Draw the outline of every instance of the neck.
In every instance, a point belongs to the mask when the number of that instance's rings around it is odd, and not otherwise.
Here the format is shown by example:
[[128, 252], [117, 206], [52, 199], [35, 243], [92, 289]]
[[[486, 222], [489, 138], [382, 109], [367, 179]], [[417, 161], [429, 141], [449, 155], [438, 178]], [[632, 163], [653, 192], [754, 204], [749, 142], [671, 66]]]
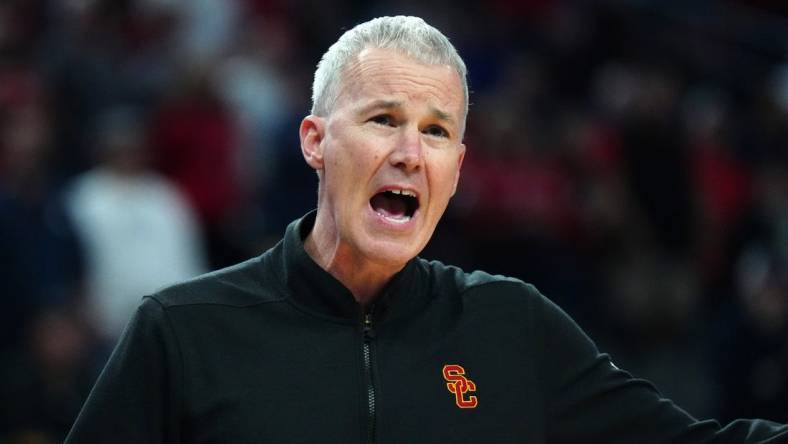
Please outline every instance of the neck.
[[395, 266], [386, 266], [375, 263], [356, 254], [341, 244], [340, 240], [326, 232], [318, 214], [313, 230], [307, 237], [304, 242], [305, 251], [315, 262], [349, 289], [358, 303], [365, 308], [375, 301], [383, 288], [405, 265]]

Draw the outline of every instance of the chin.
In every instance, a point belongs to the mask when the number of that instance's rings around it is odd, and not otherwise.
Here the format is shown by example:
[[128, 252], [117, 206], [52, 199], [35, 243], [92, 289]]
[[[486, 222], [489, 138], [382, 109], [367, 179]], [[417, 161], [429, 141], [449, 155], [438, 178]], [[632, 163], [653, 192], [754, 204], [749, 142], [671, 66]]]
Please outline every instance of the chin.
[[371, 245], [367, 252], [366, 256], [372, 261], [380, 265], [394, 267], [400, 267], [405, 265], [408, 261], [417, 256], [421, 249], [416, 247], [412, 243], [396, 242], [389, 241], [384, 243], [379, 241]]

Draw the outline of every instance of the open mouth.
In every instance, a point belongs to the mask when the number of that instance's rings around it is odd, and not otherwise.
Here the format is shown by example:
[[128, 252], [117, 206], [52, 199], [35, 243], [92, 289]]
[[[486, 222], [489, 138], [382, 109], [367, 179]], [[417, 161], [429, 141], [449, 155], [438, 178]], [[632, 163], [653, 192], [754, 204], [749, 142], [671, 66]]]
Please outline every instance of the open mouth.
[[419, 207], [419, 202], [417, 196], [411, 191], [394, 189], [376, 193], [370, 200], [370, 205], [375, 212], [389, 220], [396, 223], [405, 223], [411, 220], [411, 219]]

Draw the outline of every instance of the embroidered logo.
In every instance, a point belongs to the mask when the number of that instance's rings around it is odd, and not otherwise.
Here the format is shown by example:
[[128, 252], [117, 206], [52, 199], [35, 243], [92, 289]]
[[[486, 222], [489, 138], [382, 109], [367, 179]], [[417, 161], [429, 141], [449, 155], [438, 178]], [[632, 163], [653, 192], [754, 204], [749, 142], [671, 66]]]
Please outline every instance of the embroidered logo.
[[442, 373], [444, 378], [447, 382], [446, 386], [449, 392], [454, 394], [456, 405], [460, 408], [464, 409], [477, 407], [478, 402], [477, 397], [472, 395], [466, 395], [467, 392], [476, 392], [476, 384], [465, 376], [465, 370], [462, 366], [454, 364], [448, 364], [443, 367]]

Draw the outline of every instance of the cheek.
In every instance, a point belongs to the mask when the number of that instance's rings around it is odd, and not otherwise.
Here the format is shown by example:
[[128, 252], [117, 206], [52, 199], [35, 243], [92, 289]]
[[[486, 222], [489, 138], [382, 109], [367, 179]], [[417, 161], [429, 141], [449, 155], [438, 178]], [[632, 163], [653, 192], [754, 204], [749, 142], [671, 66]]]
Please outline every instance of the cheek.
[[353, 140], [341, 136], [334, 139], [330, 145], [331, 149], [326, 151], [326, 166], [333, 169], [333, 175], [340, 180], [353, 173], [358, 155], [356, 145]]
[[345, 196], [348, 205], [361, 199], [366, 200], [365, 196], [370, 179], [374, 174], [382, 157], [381, 152], [376, 152], [370, 144], [356, 139], [345, 139], [341, 142], [334, 145], [334, 150], [326, 161], [327, 165], [332, 171], [331, 176], [334, 182], [333, 187], [335, 192]]
[[337, 159], [340, 163], [339, 167], [343, 169], [346, 174], [361, 178], [372, 175], [376, 169], [382, 158], [382, 153], [375, 149], [376, 144], [363, 140], [359, 141], [355, 141], [345, 146], [341, 155]]
[[458, 169], [458, 156], [451, 154], [442, 153], [433, 160], [430, 170], [430, 180], [433, 193], [438, 197], [448, 200], [454, 189], [454, 185]]

